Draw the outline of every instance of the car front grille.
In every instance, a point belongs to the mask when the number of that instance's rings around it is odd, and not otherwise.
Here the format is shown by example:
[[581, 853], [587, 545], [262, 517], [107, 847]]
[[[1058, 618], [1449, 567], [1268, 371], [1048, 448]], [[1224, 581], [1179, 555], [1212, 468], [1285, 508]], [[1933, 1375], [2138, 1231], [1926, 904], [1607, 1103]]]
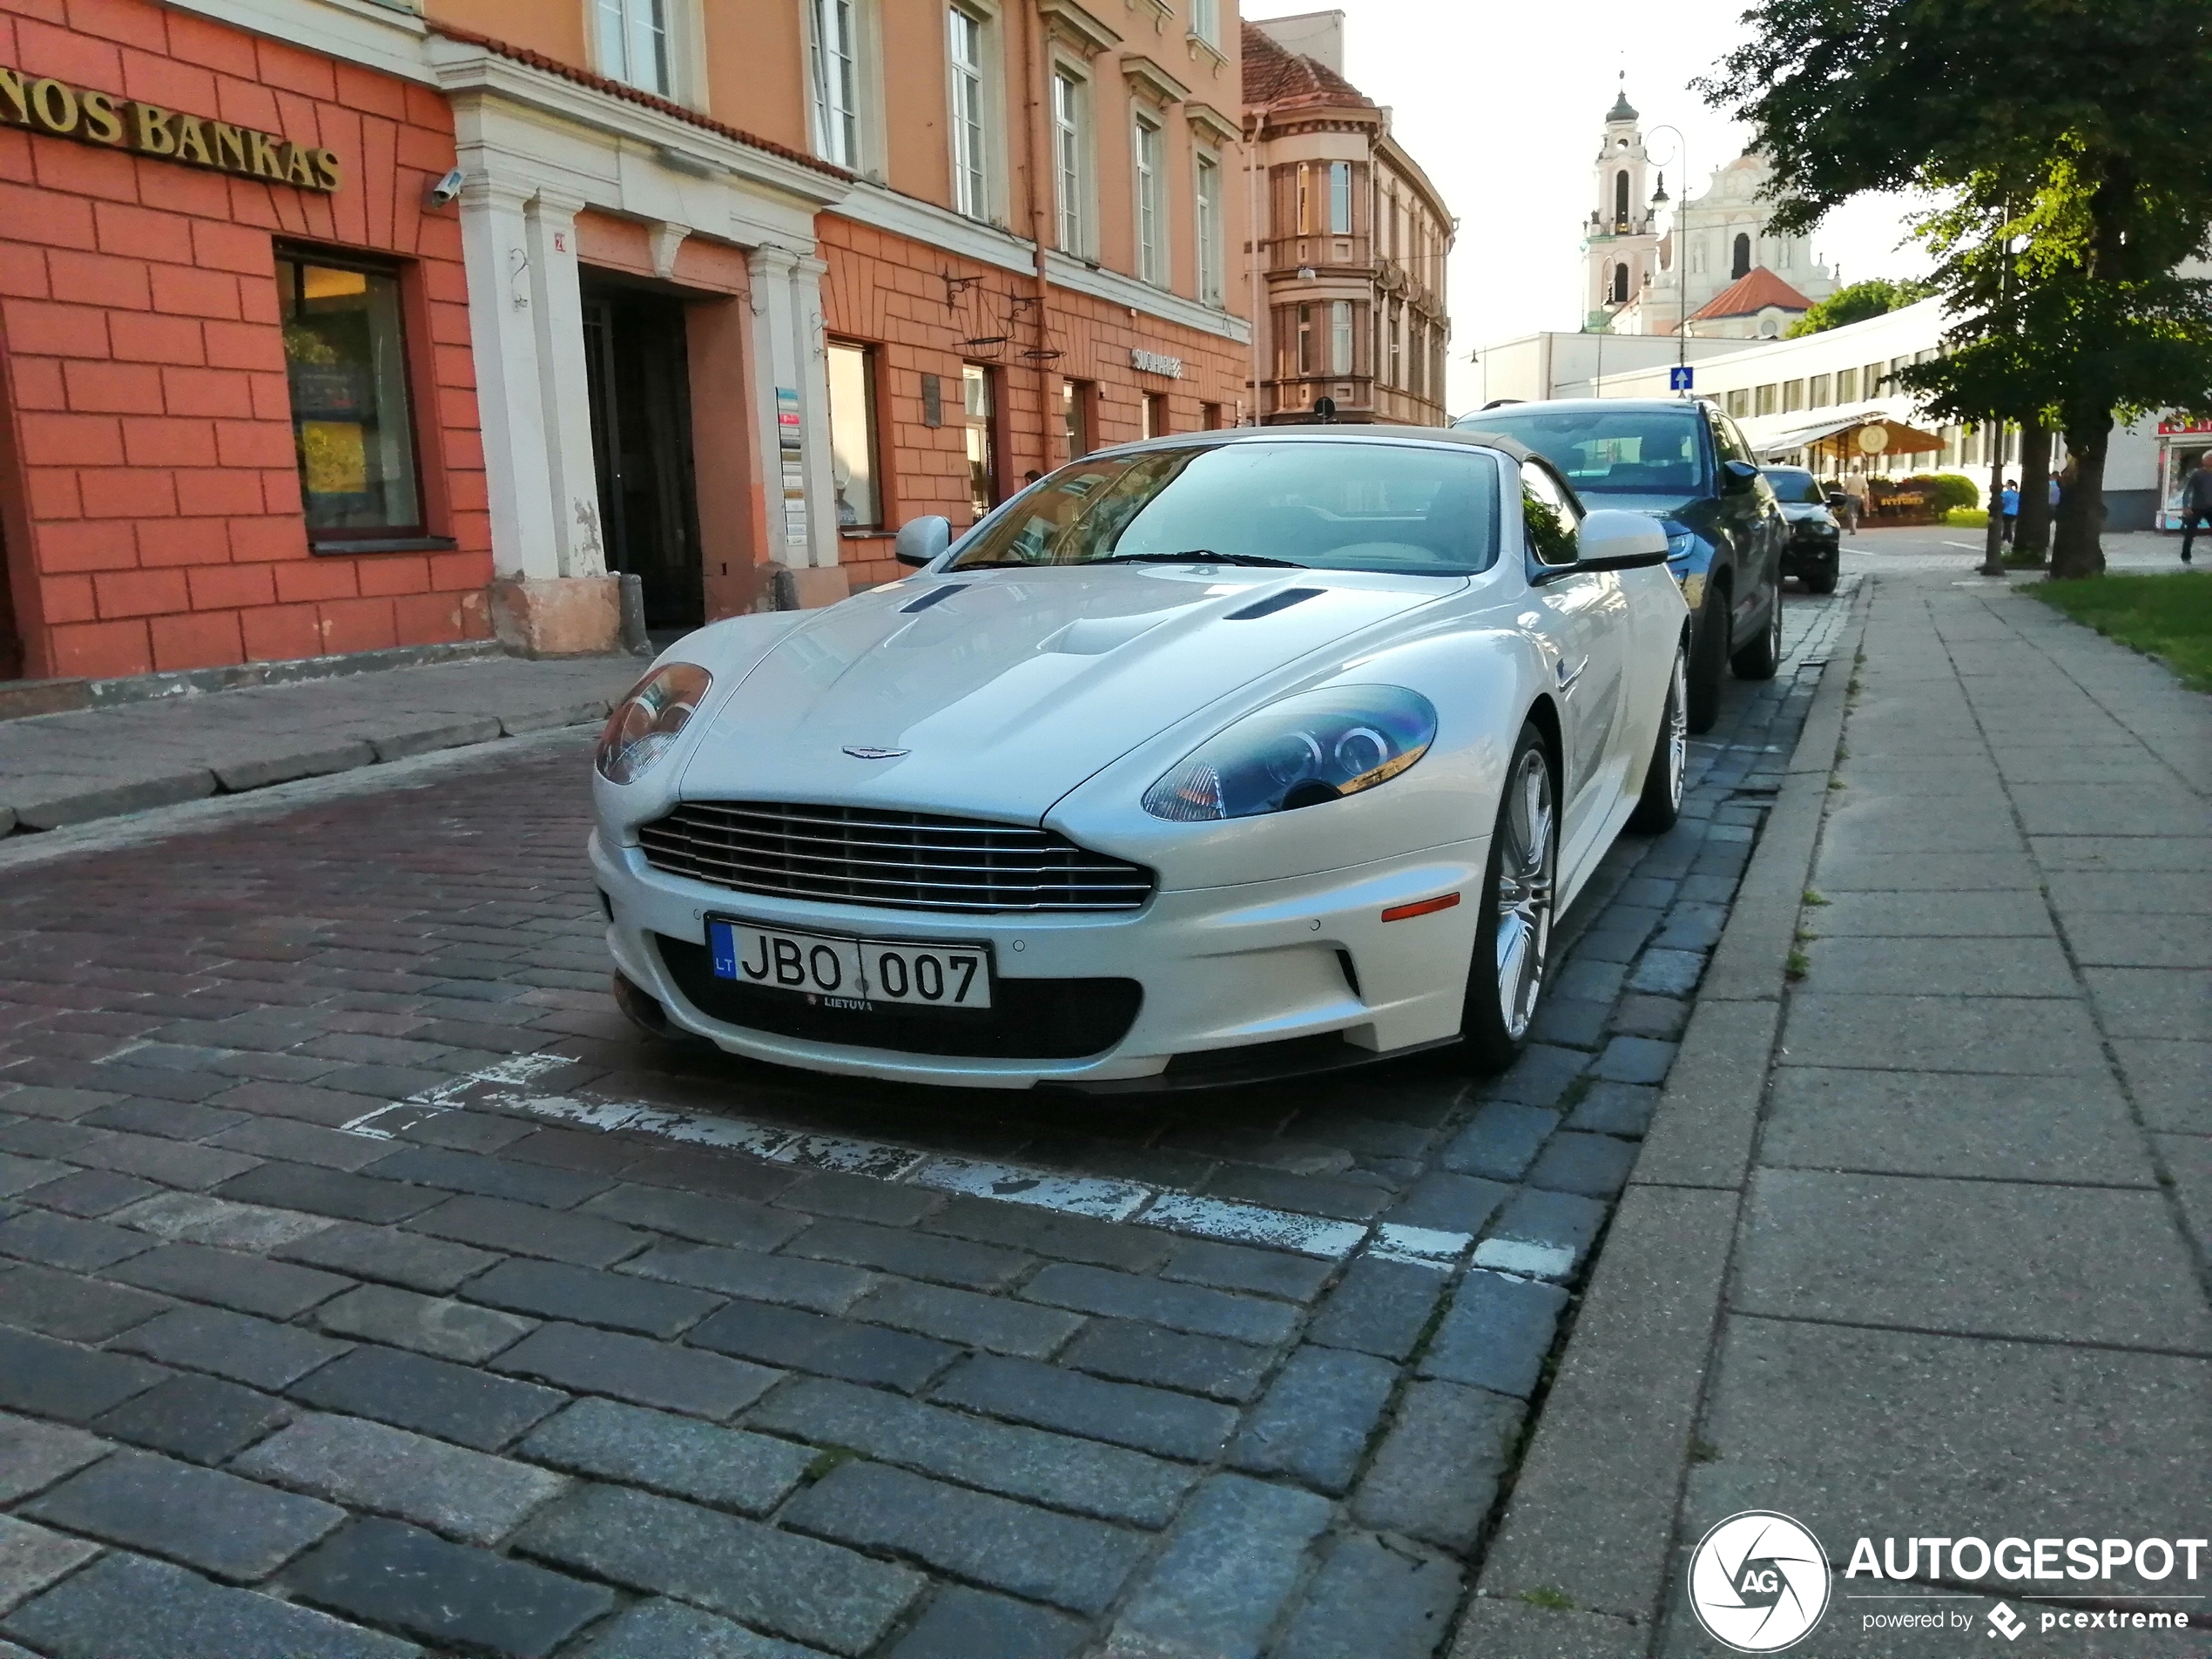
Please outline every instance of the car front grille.
[[640, 828], [638, 839], [653, 868], [741, 892], [885, 907], [957, 912], [1092, 912], [1135, 910], [1150, 900], [1156, 881], [1150, 870], [1083, 849], [1051, 831], [981, 820], [869, 808], [777, 803], [693, 801]]

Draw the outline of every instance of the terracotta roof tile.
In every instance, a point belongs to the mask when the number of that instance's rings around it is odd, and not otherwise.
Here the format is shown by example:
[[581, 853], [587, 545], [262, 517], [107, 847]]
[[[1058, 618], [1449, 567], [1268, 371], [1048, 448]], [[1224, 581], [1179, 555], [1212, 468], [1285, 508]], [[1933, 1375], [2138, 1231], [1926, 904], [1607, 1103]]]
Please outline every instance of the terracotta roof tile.
[[715, 120], [676, 103], [619, 81], [583, 70], [531, 49], [524, 48], [448, 23], [430, 19], [428, 26], [435, 35], [475, 46], [590, 89], [664, 114], [686, 124], [779, 158], [833, 179], [849, 181], [856, 177], [850, 172], [806, 152]]
[[1800, 312], [1809, 311], [1815, 302], [1762, 265], [1723, 290], [1691, 314], [1690, 320], [1722, 319], [1753, 314], [1770, 307]]
[[1311, 57], [1288, 51], [1251, 21], [1242, 24], [1243, 98], [1247, 108], [1296, 102], [1374, 107], [1372, 102], [1341, 75]]

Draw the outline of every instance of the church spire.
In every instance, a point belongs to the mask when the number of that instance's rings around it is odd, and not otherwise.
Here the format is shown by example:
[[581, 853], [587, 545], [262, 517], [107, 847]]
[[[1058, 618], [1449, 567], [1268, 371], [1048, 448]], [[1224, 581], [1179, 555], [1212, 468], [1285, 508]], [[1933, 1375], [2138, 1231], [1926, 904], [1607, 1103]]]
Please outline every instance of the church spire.
[[1615, 103], [1607, 118], [1608, 123], [1633, 122], [1639, 118], [1639, 112], [1628, 100], [1625, 91], [1625, 70], [1620, 72], [1621, 84]]

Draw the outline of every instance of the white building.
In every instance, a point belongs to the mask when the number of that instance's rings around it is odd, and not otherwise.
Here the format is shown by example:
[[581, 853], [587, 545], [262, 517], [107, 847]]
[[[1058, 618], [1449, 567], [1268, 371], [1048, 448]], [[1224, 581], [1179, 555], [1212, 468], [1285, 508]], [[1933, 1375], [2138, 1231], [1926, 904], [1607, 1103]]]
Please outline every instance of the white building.
[[[1763, 459], [1813, 461], [1813, 448], [1871, 420], [1923, 430], [1939, 441], [1937, 448], [1916, 451], [1893, 447], [1855, 462], [1872, 475], [1895, 477], [1934, 471], [1957, 472], [1986, 487], [1992, 459], [1987, 429], [1928, 422], [1911, 397], [1896, 390], [1888, 378], [1898, 369], [1936, 356], [1943, 328], [1942, 302], [1932, 299], [1861, 322], [1798, 338], [1757, 343], [1697, 363], [1695, 393], [1716, 402], [1737, 419]], [[2162, 442], [2155, 416], [2114, 433], [2104, 475], [2108, 529], [2150, 529], [2181, 453], [2190, 443], [2212, 447], [2212, 432]], [[1670, 395], [1666, 366], [1608, 374], [1602, 386], [1590, 381], [1561, 384], [1552, 396], [1660, 397]], [[2019, 466], [2019, 434], [2007, 433], [2005, 465]], [[2054, 439], [2054, 460], [2064, 459]]]

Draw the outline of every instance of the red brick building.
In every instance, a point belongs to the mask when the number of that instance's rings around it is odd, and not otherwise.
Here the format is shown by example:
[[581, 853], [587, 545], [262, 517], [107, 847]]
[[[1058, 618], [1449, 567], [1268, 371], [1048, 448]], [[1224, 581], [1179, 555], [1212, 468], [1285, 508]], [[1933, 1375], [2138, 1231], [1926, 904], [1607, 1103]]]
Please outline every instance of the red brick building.
[[0, 522], [7, 580], [0, 589], [0, 677], [105, 677], [484, 637], [490, 547], [457, 214], [426, 206], [426, 188], [455, 165], [452, 114], [435, 90], [144, 0], [9, 0], [0, 38]]

